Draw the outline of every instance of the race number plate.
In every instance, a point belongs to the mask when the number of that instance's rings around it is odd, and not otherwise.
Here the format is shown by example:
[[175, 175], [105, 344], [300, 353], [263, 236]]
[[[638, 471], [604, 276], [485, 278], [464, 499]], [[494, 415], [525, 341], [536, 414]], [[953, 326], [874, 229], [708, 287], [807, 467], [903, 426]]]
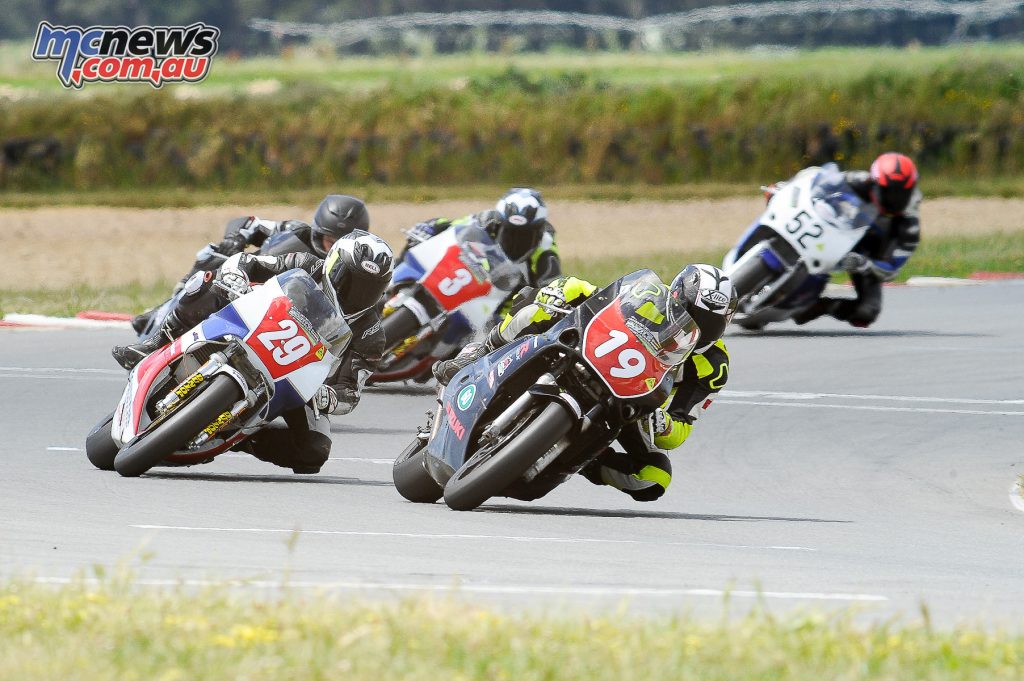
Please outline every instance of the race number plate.
[[325, 354], [325, 347], [322, 342], [313, 342], [311, 334], [289, 312], [292, 306], [292, 301], [285, 297], [277, 297], [272, 303], [260, 324], [249, 336], [246, 341], [267, 368], [272, 378], [276, 380], [298, 369], [323, 358]]
[[598, 313], [588, 324], [584, 333], [583, 347], [585, 359], [597, 372], [613, 394], [621, 398], [635, 398], [651, 393], [663, 379], [668, 370], [643, 345], [628, 328], [619, 305], [620, 301], [616, 299]]
[[452, 312], [465, 302], [487, 295], [492, 288], [488, 280], [479, 281], [460, 259], [461, 249], [458, 245], [453, 245], [447, 250], [442, 258], [422, 283], [434, 296], [437, 301], [445, 309]]

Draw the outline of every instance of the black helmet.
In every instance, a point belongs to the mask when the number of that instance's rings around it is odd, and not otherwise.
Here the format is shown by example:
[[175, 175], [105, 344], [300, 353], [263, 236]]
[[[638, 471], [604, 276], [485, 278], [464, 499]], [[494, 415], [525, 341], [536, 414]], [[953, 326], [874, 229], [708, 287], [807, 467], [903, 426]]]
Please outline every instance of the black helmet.
[[671, 285], [668, 315], [670, 322], [675, 318], [692, 318], [700, 330], [697, 352], [702, 352], [722, 337], [737, 308], [738, 300], [737, 292], [730, 278], [720, 269], [714, 266], [705, 264], [691, 264], [684, 268], [674, 279]]
[[369, 231], [369, 214], [363, 201], [349, 195], [328, 195], [319, 205], [314, 216], [312, 228], [312, 246], [317, 255], [324, 257], [334, 241], [356, 230]]
[[514, 261], [521, 261], [528, 257], [541, 242], [546, 224], [547, 210], [539, 192], [529, 188], [513, 188], [498, 201], [495, 209], [501, 218], [490, 229], [491, 235], [502, 248], [506, 255]]
[[352, 321], [379, 302], [390, 282], [393, 269], [393, 251], [383, 239], [362, 230], [354, 230], [334, 242], [325, 260], [322, 287], [325, 293], [336, 302], [346, 320]]

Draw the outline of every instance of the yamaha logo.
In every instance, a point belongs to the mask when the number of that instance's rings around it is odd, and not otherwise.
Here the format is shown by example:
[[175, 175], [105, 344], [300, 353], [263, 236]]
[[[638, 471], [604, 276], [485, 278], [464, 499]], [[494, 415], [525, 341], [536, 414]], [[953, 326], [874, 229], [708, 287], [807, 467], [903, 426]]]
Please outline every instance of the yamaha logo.
[[376, 275], [380, 274], [381, 270], [380, 266], [374, 262], [365, 260], [361, 262], [362, 268], [371, 274]]

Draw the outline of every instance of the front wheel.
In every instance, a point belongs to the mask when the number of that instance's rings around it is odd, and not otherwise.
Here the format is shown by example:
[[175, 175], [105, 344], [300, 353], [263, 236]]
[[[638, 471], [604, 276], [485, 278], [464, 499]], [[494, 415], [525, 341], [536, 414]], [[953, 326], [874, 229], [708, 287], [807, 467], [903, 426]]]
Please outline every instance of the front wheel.
[[386, 345], [387, 351], [391, 352], [405, 340], [416, 333], [420, 327], [419, 321], [411, 310], [404, 306], [397, 309], [382, 320], [382, 329]]
[[525, 473], [534, 462], [570, 431], [574, 423], [573, 418], [561, 403], [551, 402], [517, 435], [494, 453], [478, 461], [472, 456], [449, 480], [444, 489], [444, 501], [451, 509], [461, 511], [472, 510], [492, 497], [500, 494]]
[[394, 462], [393, 471], [393, 480], [397, 491], [406, 499], [414, 503], [434, 503], [442, 497], [443, 489], [428, 473], [425, 466], [426, 447], [424, 442], [417, 437]]
[[[739, 268], [731, 272], [729, 276], [740, 298], [744, 299], [756, 292], [769, 280], [773, 272], [758, 254], [746, 259]], [[766, 242], [761, 242], [751, 250], [759, 251], [767, 247]]]
[[221, 414], [229, 410], [241, 396], [241, 390], [236, 382], [225, 374], [215, 377], [208, 387], [174, 413], [153, 431], [144, 433], [121, 450], [114, 459], [114, 468], [121, 476], [134, 477], [141, 475], [183, 447], [204, 428], [211, 423]]
[[114, 460], [119, 450], [111, 435], [111, 429], [113, 416], [113, 412], [103, 420], [98, 423], [89, 434], [86, 441], [86, 453], [89, 460], [95, 467], [101, 470], [111, 471], [115, 469]]

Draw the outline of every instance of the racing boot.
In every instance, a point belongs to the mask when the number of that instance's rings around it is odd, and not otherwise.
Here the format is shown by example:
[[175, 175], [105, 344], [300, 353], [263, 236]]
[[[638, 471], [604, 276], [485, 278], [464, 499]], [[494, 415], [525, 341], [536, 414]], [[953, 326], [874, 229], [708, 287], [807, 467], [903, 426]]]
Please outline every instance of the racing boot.
[[447, 385], [459, 371], [487, 354], [491, 351], [486, 343], [473, 342], [467, 345], [452, 359], [435, 362], [431, 369], [434, 377], [440, 385]]
[[138, 334], [142, 334], [148, 325], [156, 309], [155, 306], [154, 308], [150, 308], [136, 316], [131, 321], [131, 325], [134, 331]]
[[158, 350], [185, 332], [188, 328], [178, 320], [176, 314], [170, 313], [160, 330], [142, 342], [123, 346], [115, 346], [112, 350], [112, 356], [125, 370], [131, 370], [149, 355]]
[[812, 305], [804, 310], [795, 314], [790, 318], [798, 325], [803, 325], [824, 315], [834, 315], [836, 309], [840, 301], [827, 298], [821, 298]]

